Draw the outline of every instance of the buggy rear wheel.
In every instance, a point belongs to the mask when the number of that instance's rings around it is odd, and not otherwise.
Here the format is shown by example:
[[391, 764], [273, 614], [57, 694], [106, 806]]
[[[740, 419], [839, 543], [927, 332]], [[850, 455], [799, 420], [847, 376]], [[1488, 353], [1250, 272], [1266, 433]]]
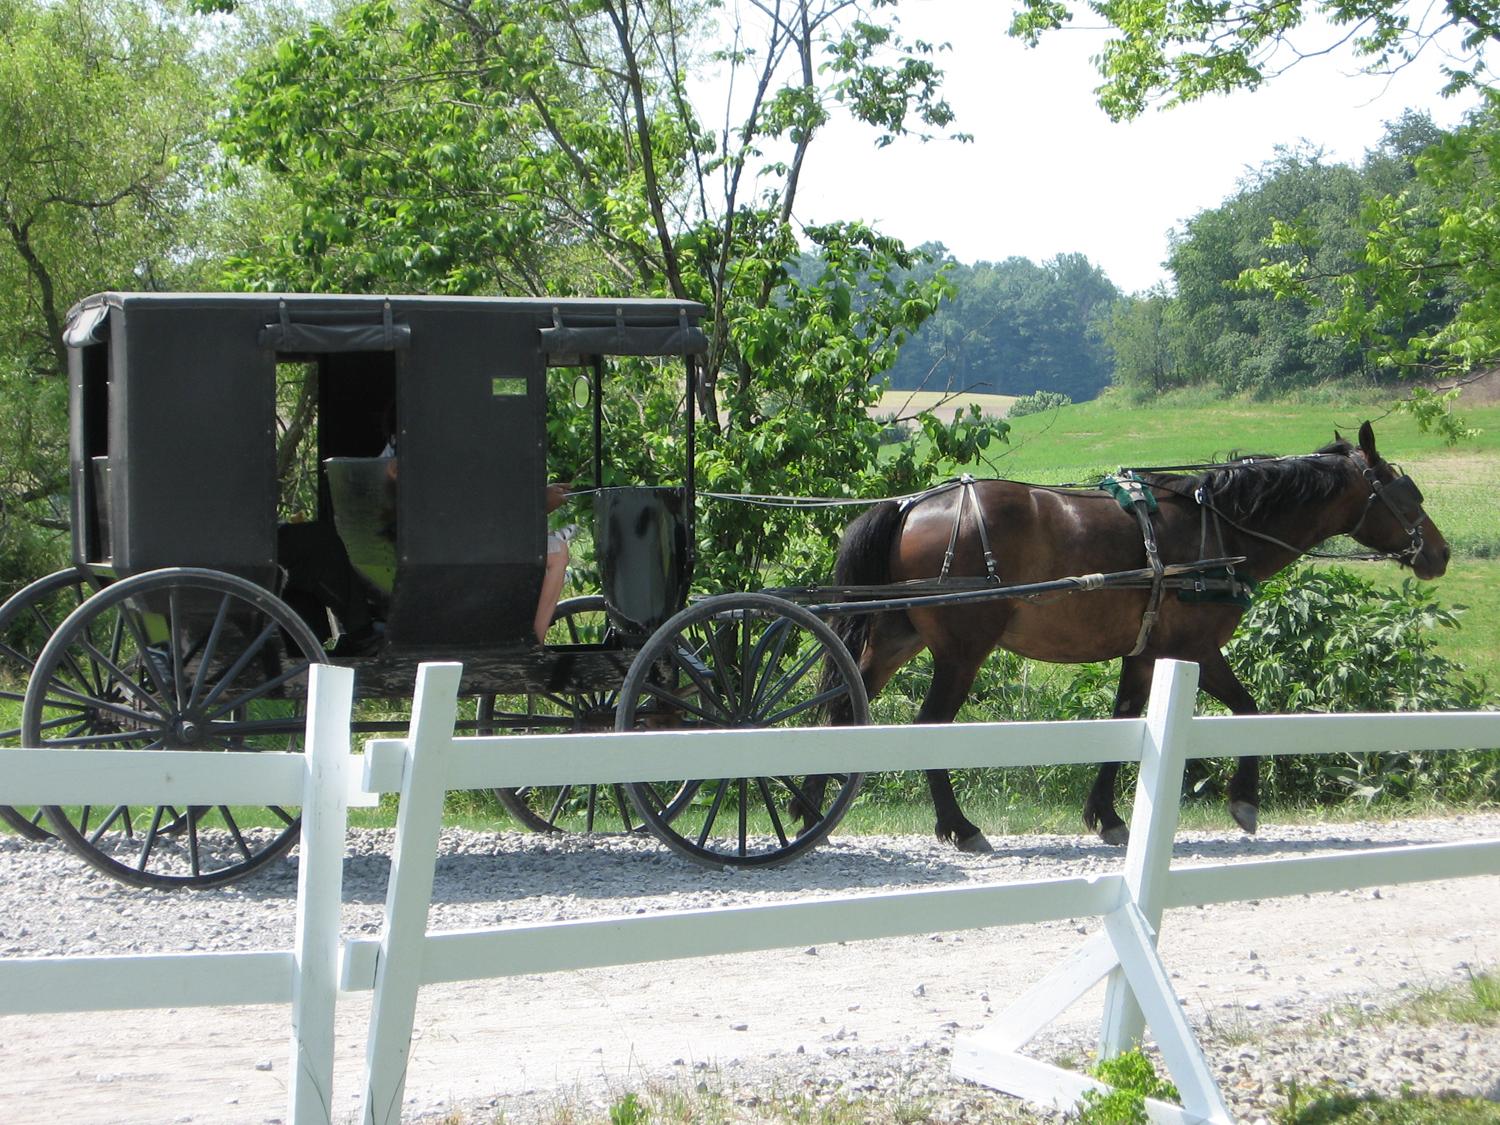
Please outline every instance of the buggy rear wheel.
[[[577, 785], [498, 788], [492, 791], [501, 805], [522, 827], [534, 832], [637, 832], [644, 827], [634, 812], [622, 785]], [[619, 689], [573, 692], [532, 693], [528, 698], [527, 717], [535, 716], [537, 733], [614, 729]], [[557, 606], [545, 641], [549, 648], [582, 645], [609, 645], [614, 637], [603, 595], [593, 594], [566, 599]], [[481, 731], [494, 709], [493, 695], [481, 698], [479, 715]]]
[[[94, 595], [64, 620], [39, 654], [26, 693], [21, 725], [27, 746], [62, 749], [301, 751], [309, 668], [326, 657], [314, 634], [290, 608], [263, 588], [242, 578], [211, 570], [172, 568], [124, 578]], [[59, 838], [91, 866], [129, 885], [147, 887], [214, 886], [241, 878], [286, 852], [298, 839], [298, 810], [281, 806], [115, 806], [105, 808], [48, 806], [45, 812]]]
[[[716, 596], [690, 606], [665, 623], [636, 655], [622, 687], [616, 730], [668, 725], [678, 729], [804, 727], [837, 714], [844, 723], [867, 724], [869, 704], [857, 665], [831, 627], [806, 609], [769, 594], [747, 593]], [[788, 862], [817, 845], [837, 826], [859, 790], [864, 775], [791, 775], [635, 783], [627, 788], [634, 806], [651, 831], [676, 853], [706, 865], [773, 866]]]
[[[22, 745], [21, 713], [26, 684], [40, 652], [61, 622], [99, 588], [100, 581], [82, 568], [70, 567], [36, 580], [15, 593], [0, 606], [0, 697], [7, 709], [0, 721], [0, 746], [13, 747]], [[26, 838], [37, 841], [51, 839], [42, 807], [0, 807], [0, 820]]]

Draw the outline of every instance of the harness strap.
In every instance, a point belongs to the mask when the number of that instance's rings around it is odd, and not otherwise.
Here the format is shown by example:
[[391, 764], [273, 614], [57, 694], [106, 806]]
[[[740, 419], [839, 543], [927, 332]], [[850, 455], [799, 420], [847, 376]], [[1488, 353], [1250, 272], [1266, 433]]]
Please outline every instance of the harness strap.
[[999, 584], [996, 561], [992, 549], [982, 509], [975, 486], [975, 479], [969, 474], [962, 474], [958, 483], [960, 494], [947, 548], [940, 570], [939, 581], [944, 581], [948, 579], [955, 553], [961, 525], [966, 507], [972, 504], [976, 526], [983, 554], [987, 575], [987, 583]]
[[1146, 647], [1152, 630], [1158, 619], [1163, 589], [1164, 567], [1161, 561], [1155, 530], [1151, 518], [1151, 511], [1155, 507], [1154, 496], [1148, 501], [1149, 493], [1141, 482], [1126, 480], [1118, 483], [1131, 497], [1131, 507], [1140, 526], [1148, 562], [1152, 575], [1150, 591], [1135, 645], [1127, 655], [1132, 657], [1140, 654]]

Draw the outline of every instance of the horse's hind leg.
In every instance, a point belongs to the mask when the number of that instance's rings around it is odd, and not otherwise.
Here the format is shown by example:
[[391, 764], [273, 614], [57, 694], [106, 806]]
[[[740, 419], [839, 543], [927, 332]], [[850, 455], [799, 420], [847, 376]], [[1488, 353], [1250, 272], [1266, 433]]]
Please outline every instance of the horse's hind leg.
[[[1237, 715], [1259, 713], [1253, 698], [1237, 678], [1220, 651], [1216, 651], [1200, 660], [1200, 687]], [[1247, 833], [1255, 833], [1258, 826], [1259, 784], [1259, 757], [1241, 756], [1238, 761], [1228, 787], [1228, 809], [1234, 821]]]
[[[1096, 832], [1105, 843], [1117, 846], [1128, 844], [1129, 833], [1126, 825], [1115, 809], [1114, 795], [1120, 762], [1101, 763], [1094, 783], [1084, 805], [1083, 818], [1087, 828]], [[1153, 678], [1154, 664], [1135, 656], [1123, 660], [1113, 712], [1113, 718], [1136, 718], [1144, 708]]]

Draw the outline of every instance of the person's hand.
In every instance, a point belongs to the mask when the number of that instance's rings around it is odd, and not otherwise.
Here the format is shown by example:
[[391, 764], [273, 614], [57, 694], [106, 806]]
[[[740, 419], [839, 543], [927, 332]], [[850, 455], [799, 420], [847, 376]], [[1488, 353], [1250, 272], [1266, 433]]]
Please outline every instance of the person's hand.
[[561, 507], [567, 500], [571, 492], [572, 483], [554, 482], [547, 485], [546, 490], [546, 509], [549, 513]]

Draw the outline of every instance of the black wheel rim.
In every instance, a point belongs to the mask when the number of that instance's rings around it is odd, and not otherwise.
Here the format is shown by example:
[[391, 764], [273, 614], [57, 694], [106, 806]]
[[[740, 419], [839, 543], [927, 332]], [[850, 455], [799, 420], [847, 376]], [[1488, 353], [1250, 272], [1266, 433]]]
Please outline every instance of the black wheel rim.
[[[40, 654], [28, 687], [22, 717], [26, 743], [44, 748], [228, 751], [301, 751], [304, 736], [307, 683], [311, 664], [322, 659], [321, 645], [294, 612], [263, 589], [241, 578], [210, 571], [175, 569], [126, 578], [94, 596], [64, 621]], [[92, 866], [130, 885], [164, 887], [219, 885], [246, 876], [291, 848], [300, 826], [296, 807], [120, 806], [105, 808], [48, 806], [46, 813], [56, 835]]]
[[[22, 746], [21, 716], [26, 686], [40, 652], [62, 621], [95, 592], [99, 584], [90, 574], [78, 568], [67, 568], [29, 584], [0, 606], [0, 707], [4, 707], [4, 718], [0, 720], [0, 746]], [[0, 806], [0, 820], [24, 837], [38, 841], [53, 838], [43, 808]]]
[[[623, 730], [668, 726], [680, 729], [791, 727], [817, 725], [834, 712], [859, 725], [868, 721], [867, 700], [857, 666], [830, 627], [804, 609], [768, 595], [738, 594], [708, 599], [680, 613], [656, 632], [637, 656], [622, 688], [617, 728]], [[852, 773], [679, 780], [633, 784], [627, 789], [638, 814], [664, 843], [683, 856], [710, 865], [771, 866], [785, 863], [815, 846], [834, 829], [857, 793], [863, 776]]]

